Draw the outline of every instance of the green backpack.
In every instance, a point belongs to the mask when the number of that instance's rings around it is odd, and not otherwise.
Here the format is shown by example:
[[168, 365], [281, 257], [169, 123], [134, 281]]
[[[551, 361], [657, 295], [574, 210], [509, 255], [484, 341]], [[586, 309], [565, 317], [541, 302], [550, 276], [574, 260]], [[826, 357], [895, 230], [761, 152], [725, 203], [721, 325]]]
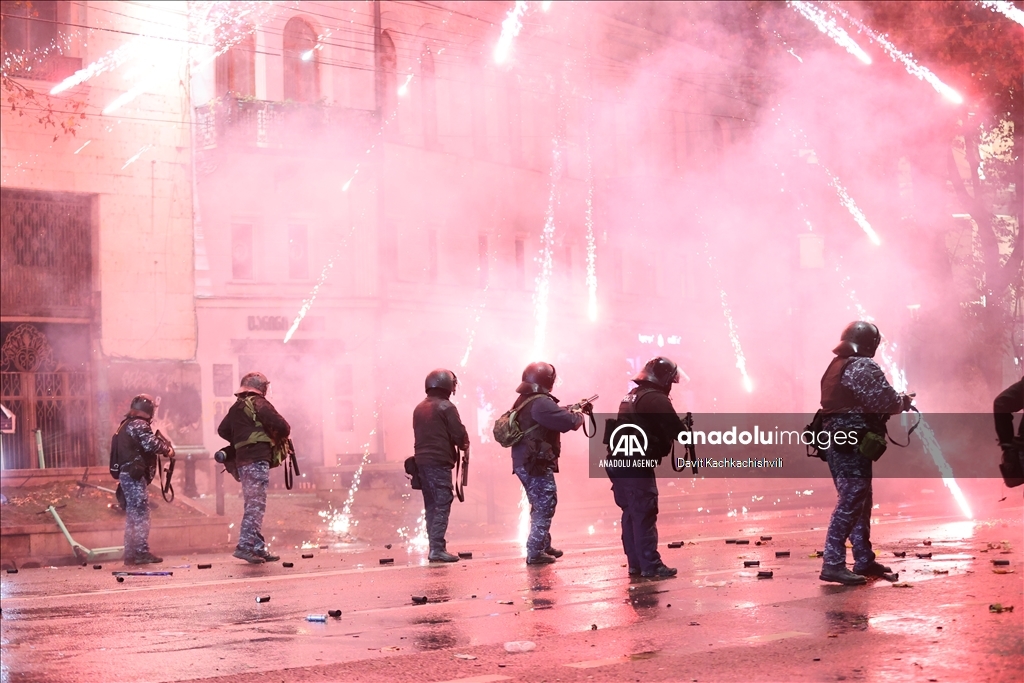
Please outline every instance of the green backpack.
[[526, 399], [518, 408], [511, 409], [500, 416], [496, 421], [493, 428], [493, 434], [496, 442], [502, 447], [509, 448], [517, 444], [529, 433], [541, 425], [535, 424], [524, 432], [520, 428], [517, 420], [518, 414], [530, 403], [544, 394], [534, 394]]

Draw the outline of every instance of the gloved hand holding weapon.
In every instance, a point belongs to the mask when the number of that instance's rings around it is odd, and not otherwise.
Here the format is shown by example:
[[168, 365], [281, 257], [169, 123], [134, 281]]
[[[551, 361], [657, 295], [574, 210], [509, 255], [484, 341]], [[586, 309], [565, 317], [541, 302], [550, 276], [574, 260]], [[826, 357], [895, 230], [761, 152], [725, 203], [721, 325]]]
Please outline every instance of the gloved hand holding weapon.
[[[688, 443], [684, 445], [684, 451], [686, 455], [685, 460], [690, 462], [693, 474], [696, 475], [698, 470], [695, 451], [695, 447], [692, 436], [693, 426], [693, 417], [691, 412], [687, 412], [682, 420], [683, 431], [689, 432], [691, 436]], [[674, 471], [679, 472], [683, 471], [686, 467], [679, 467], [673, 453], [672, 460], [672, 467]]]
[[464, 489], [468, 484], [468, 477], [469, 455], [470, 451], [468, 439], [461, 449], [461, 457], [457, 456], [456, 469], [457, 467], [456, 475], [455, 488], [457, 497], [460, 502], [464, 502], [465, 498]]
[[585, 415], [589, 417], [589, 421], [592, 427], [589, 433], [586, 428], [586, 420], [584, 423], [584, 433], [588, 438], [592, 438], [596, 432], [596, 422], [593, 416], [593, 404], [599, 397], [598, 393], [588, 398], [583, 399], [568, 407], [569, 412], [577, 412]]
[[175, 464], [175, 451], [172, 443], [170, 439], [157, 430], [154, 435], [168, 450], [167, 456], [168, 462], [166, 472], [164, 469], [163, 457], [159, 457], [160, 482], [161, 494], [165, 501], [169, 503], [174, 501], [174, 492], [172, 484], [172, 480]]

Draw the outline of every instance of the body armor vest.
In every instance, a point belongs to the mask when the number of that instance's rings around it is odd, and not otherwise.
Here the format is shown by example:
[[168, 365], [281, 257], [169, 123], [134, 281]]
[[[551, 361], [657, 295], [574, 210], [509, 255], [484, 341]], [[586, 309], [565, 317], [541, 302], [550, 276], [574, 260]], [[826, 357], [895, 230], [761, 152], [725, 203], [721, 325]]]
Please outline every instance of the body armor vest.
[[824, 415], [829, 415], [847, 412], [854, 412], [859, 406], [856, 396], [851, 389], [842, 384], [842, 375], [848, 365], [855, 357], [842, 358], [837, 356], [831, 362], [821, 380], [821, 404]]
[[[536, 422], [532, 416], [532, 404], [537, 401], [531, 401], [526, 410], [517, 413], [517, 420], [520, 430], [524, 432], [523, 442], [536, 441], [547, 443], [551, 448], [555, 458], [560, 456], [560, 438], [561, 434], [557, 431], [549, 429]], [[513, 407], [518, 408], [528, 398], [534, 394], [520, 395]], [[552, 396], [548, 395], [557, 405], [557, 399]]]

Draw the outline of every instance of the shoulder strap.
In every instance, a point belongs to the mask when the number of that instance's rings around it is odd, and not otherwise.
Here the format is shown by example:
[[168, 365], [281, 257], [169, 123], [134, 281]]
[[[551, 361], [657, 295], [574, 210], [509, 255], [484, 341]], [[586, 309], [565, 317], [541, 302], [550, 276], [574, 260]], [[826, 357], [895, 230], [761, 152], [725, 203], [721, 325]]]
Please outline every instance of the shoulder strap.
[[[544, 395], [544, 394], [537, 393], [529, 396], [520, 404], [518, 408], [514, 408], [513, 410], [517, 419], [519, 414], [528, 404]], [[523, 431], [523, 437], [532, 432], [541, 426], [539, 422], [535, 422], [531, 427]], [[516, 421], [518, 427], [518, 418]]]
[[253, 400], [251, 396], [244, 398], [244, 411], [254, 422], [257, 429], [251, 433], [246, 440], [233, 444], [236, 449], [246, 445], [258, 443], [273, 443], [271, 439], [266, 433], [261, 422], [258, 419]]

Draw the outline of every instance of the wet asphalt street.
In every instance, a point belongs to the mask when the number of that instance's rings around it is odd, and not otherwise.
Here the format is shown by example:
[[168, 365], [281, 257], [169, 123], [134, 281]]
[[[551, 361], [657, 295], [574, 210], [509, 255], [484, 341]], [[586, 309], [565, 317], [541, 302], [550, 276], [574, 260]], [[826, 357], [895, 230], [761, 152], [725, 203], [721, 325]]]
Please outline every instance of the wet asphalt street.
[[[901, 587], [885, 581], [849, 588], [818, 581], [818, 558], [830, 510], [819, 507], [719, 519], [695, 529], [682, 514], [665, 514], [660, 525], [662, 557], [681, 572], [674, 580], [630, 580], [616, 536], [609, 532], [557, 537], [567, 554], [553, 566], [526, 567], [516, 543], [492, 539], [449, 543], [453, 551], [472, 551], [473, 557], [453, 565], [427, 566], [421, 552], [398, 547], [335, 544], [326, 549], [278, 549], [283, 562], [251, 567], [225, 554], [167, 558], [163, 565], [141, 568], [174, 572], [171, 577], [129, 577], [121, 584], [110, 574], [123, 566], [40, 568], [2, 575], [1, 681], [284, 681], [704, 681], [1024, 681], [1023, 510], [1019, 494], [981, 511], [972, 522], [948, 509], [878, 508], [873, 533], [878, 558], [900, 573]], [[505, 644], [530, 640], [533, 651], [508, 653]], [[306, 616], [339, 609], [342, 616], [309, 623]], [[1012, 612], [992, 613], [994, 603], [1015, 607]], [[666, 549], [668, 541], [687, 541], [681, 549]], [[773, 570], [771, 579], [757, 579], [758, 570]], [[732, 538], [749, 539], [751, 545], [726, 544]], [[428, 604], [413, 604], [412, 596], [427, 596]]]

